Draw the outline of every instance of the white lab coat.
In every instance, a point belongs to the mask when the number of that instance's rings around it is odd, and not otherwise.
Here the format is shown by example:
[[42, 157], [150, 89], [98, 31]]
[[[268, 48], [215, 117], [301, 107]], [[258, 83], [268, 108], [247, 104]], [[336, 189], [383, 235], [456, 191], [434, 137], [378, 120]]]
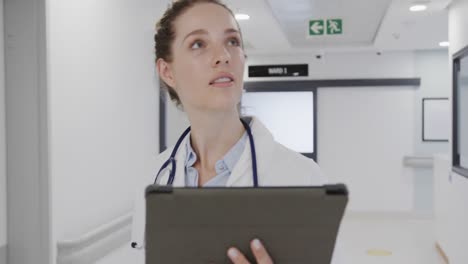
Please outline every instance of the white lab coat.
[[[327, 182], [318, 166], [313, 160], [287, 148], [274, 140], [273, 136], [261, 122], [257, 118], [253, 117], [250, 124], [256, 150], [257, 162], [258, 180], [259, 186], [310, 186], [323, 185]], [[148, 185], [153, 184], [157, 172], [153, 175], [149, 175], [140, 185], [136, 194], [132, 231], [132, 242], [136, 242], [143, 249], [144, 245], [145, 207], [144, 190]], [[249, 142], [247, 141], [245, 148], [239, 160], [235, 166], [226, 184], [227, 187], [234, 186], [253, 186], [253, 177], [251, 161], [251, 150]], [[173, 185], [176, 187], [183, 187], [185, 183], [185, 166], [184, 162], [186, 157], [185, 144], [187, 136], [180, 146], [176, 156], [176, 173]], [[161, 167], [164, 162], [168, 159], [172, 151], [171, 147], [158, 156], [156, 163], [157, 171]], [[164, 174], [160, 175], [159, 184], [166, 184], [169, 176], [169, 170], [165, 170]]]

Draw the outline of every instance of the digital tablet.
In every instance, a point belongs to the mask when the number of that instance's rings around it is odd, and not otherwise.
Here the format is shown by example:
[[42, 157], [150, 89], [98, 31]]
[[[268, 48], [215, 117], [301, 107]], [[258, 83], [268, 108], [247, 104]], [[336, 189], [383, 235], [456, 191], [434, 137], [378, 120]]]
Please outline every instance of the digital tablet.
[[227, 249], [234, 246], [241, 250], [251, 262], [255, 263], [250, 247], [250, 241], [255, 238], [261, 239], [275, 263], [296, 264], [312, 263], [317, 264], [330, 264], [338, 231], [348, 199], [348, 194], [345, 184], [314, 187], [220, 188], [175, 188], [168, 186], [151, 185], [146, 190], [146, 201], [145, 252], [147, 264], [183, 264], [232, 263], [227, 256]]

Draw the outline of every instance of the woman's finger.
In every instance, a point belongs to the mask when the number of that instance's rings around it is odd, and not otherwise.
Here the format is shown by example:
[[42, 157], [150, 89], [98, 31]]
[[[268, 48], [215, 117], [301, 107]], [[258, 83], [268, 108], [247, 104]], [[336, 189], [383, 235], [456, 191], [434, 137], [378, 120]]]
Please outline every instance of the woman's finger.
[[250, 263], [245, 257], [238, 249], [234, 248], [230, 248], [227, 253], [228, 255], [228, 256], [233, 263], [234, 264], [250, 264]]
[[262, 244], [259, 239], [253, 239], [251, 243], [251, 248], [254, 255], [258, 264], [273, 264], [273, 262], [266, 249]]

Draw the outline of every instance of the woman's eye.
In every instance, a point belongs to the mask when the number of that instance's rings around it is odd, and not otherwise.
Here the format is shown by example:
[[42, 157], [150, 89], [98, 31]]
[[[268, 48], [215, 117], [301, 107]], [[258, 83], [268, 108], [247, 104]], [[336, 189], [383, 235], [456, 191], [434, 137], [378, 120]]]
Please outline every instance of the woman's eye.
[[198, 49], [203, 47], [203, 45], [202, 41], [195, 41], [191, 46], [192, 49]]
[[228, 43], [230, 44], [228, 45], [236, 46], [240, 46], [240, 42], [237, 38], [233, 38], [231, 39], [230, 39]]

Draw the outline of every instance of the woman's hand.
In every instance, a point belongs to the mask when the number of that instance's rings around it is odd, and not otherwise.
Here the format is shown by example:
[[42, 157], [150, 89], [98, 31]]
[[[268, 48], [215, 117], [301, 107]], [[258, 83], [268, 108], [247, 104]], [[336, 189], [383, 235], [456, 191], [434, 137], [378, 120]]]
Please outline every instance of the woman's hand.
[[[273, 264], [273, 262], [266, 249], [265, 248], [258, 239], [254, 239], [253, 241], [252, 239], [250, 246], [253, 253], [255, 257], [256, 261], [257, 264]], [[250, 263], [240, 251], [236, 248], [233, 247], [228, 250], [228, 256], [234, 264], [250, 264]]]

